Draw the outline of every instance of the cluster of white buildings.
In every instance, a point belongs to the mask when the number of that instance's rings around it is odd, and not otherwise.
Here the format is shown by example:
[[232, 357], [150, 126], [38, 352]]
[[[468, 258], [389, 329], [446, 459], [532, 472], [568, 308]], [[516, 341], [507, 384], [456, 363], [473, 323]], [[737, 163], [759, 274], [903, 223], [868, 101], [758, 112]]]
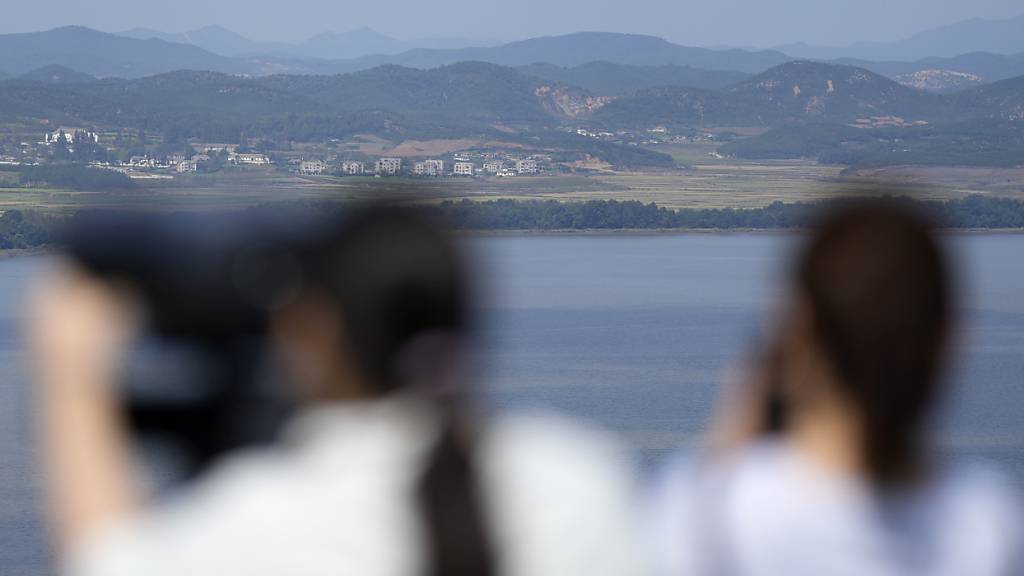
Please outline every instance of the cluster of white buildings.
[[444, 160], [435, 158], [419, 160], [407, 163], [400, 157], [380, 157], [370, 164], [354, 160], [344, 161], [340, 165], [317, 159], [300, 159], [291, 161], [292, 171], [304, 175], [319, 175], [331, 173], [345, 175], [357, 175], [370, 174], [378, 176], [394, 176], [402, 174], [410, 174], [423, 177], [439, 177], [447, 175], [462, 176], [471, 176], [485, 175], [505, 177], [540, 173], [540, 168], [535, 158], [509, 159], [488, 159], [480, 163], [465, 156], [456, 156], [450, 165]]
[[99, 136], [94, 132], [80, 128], [68, 128], [62, 127], [55, 131], [44, 135], [44, 144], [55, 144], [63, 140], [68, 145], [73, 144], [81, 139], [88, 140], [98, 144]]
[[173, 154], [162, 160], [148, 155], [138, 156], [133, 156], [127, 161], [118, 164], [119, 168], [130, 169], [166, 169], [173, 170], [180, 174], [185, 173], [196, 172], [200, 164], [211, 161], [211, 157], [206, 154], [196, 154], [190, 157], [183, 154]]
[[455, 174], [460, 175], [484, 175], [502, 177], [537, 174], [541, 171], [536, 158], [509, 159], [505, 160], [496, 158], [486, 159], [479, 168], [469, 158], [457, 158]]
[[[481, 166], [466, 157], [457, 156], [451, 166], [451, 174], [457, 176], [474, 176], [478, 175], [511, 176], [540, 173], [540, 169], [536, 160], [531, 158], [513, 160], [506, 165], [506, 161], [493, 159], [484, 161]], [[444, 161], [437, 159], [429, 159], [415, 162], [412, 167], [412, 173], [419, 176], [441, 176], [446, 174]], [[401, 160], [397, 158], [382, 158], [376, 161], [374, 173], [381, 175], [395, 175], [401, 171]]]
[[272, 163], [269, 157], [265, 154], [253, 153], [233, 153], [229, 155], [228, 161], [237, 165], [255, 165], [260, 166], [269, 165]]

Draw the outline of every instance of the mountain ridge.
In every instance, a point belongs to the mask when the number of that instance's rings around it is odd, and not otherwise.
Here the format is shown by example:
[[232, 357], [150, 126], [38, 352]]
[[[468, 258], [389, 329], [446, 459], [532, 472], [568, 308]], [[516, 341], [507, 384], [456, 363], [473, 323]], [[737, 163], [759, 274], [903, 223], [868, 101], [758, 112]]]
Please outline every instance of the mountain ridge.
[[98, 77], [137, 77], [165, 72], [175, 69], [204, 69], [229, 73], [251, 73], [251, 66], [239, 61], [217, 55], [192, 45], [172, 43], [157, 39], [141, 40], [126, 38], [79, 26], [67, 26], [47, 31], [0, 35], [0, 68], [14, 75], [22, 74], [50, 65], [59, 65]]
[[376, 55], [337, 62], [340, 71], [351, 71], [386, 64], [395, 64], [416, 68], [427, 68], [441, 66], [461, 61], [484, 61], [505, 66], [523, 66], [542, 62], [564, 67], [571, 67], [601, 60], [619, 64], [655, 66], [662, 65], [674, 65], [745, 72], [757, 72], [789, 60], [785, 54], [772, 51], [751, 52], [737, 49], [719, 50], [682, 46], [658, 37], [646, 35], [602, 32], [578, 32], [570, 34], [532, 38], [492, 47], [469, 48], [454, 50], [416, 49], [393, 55]]
[[818, 46], [802, 43], [794, 43], [775, 46], [775, 49], [800, 58], [830, 59], [853, 58], [867, 60], [917, 60], [930, 57], [950, 57], [973, 52], [987, 52], [1010, 55], [1020, 53], [1024, 48], [1024, 14], [1004, 19], [987, 19], [977, 18], [961, 21], [919, 32], [903, 39], [890, 42], [858, 42], [845, 46]]
[[297, 57], [324, 60], [346, 59], [377, 54], [394, 54], [414, 48], [457, 48], [480, 45], [484, 46], [494, 44], [490, 42], [460, 38], [423, 38], [411, 40], [399, 40], [380, 33], [368, 27], [362, 27], [342, 32], [323, 32], [296, 43], [256, 41], [218, 25], [211, 25], [189, 31], [170, 33], [148, 28], [137, 28], [115, 33], [122, 36], [138, 39], [156, 38], [171, 42], [195, 45], [216, 54], [232, 57], [249, 57], [268, 56]]

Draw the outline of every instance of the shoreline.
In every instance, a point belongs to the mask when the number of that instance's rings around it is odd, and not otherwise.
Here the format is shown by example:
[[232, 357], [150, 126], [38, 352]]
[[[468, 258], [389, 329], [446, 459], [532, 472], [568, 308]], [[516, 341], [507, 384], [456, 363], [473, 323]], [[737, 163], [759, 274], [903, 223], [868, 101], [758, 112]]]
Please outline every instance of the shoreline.
[[[453, 235], [460, 237], [542, 237], [659, 236], [704, 235], [764, 235], [768, 236], [800, 234], [806, 232], [808, 228], [667, 228], [657, 229], [635, 228], [612, 229], [496, 229], [454, 230]], [[1024, 234], [1024, 228], [944, 228], [937, 231], [943, 235], [962, 235], [966, 236], [987, 235], [1015, 235]], [[0, 260], [59, 254], [61, 250], [58, 246], [48, 245], [32, 248], [0, 249]]]
[[[701, 235], [716, 234], [728, 235], [732, 234], [781, 235], [807, 232], [808, 228], [660, 228], [656, 229], [644, 228], [629, 228], [607, 229], [594, 228], [596, 229], [493, 229], [455, 230], [455, 235], [478, 236], [615, 236], [621, 235], [648, 236], [697, 234]], [[1024, 228], [942, 228], [937, 231], [941, 234], [990, 235], [1024, 234]]]

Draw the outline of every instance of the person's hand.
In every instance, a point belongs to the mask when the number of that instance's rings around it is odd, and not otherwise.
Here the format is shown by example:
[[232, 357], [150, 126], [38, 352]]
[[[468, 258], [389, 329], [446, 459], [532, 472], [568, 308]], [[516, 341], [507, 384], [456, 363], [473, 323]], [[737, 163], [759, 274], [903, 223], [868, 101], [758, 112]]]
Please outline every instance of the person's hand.
[[785, 406], [781, 406], [783, 385], [784, 354], [782, 343], [778, 342], [754, 358], [739, 364], [733, 368], [723, 382], [723, 391], [712, 424], [709, 441], [711, 452], [717, 455], [725, 455], [741, 449], [767, 434], [781, 431], [786, 425]]
[[36, 382], [39, 402], [41, 453], [52, 524], [58, 541], [64, 548], [75, 547], [103, 526], [131, 513], [137, 502], [136, 482], [114, 385], [122, 355], [138, 324], [138, 314], [128, 291], [118, 289], [67, 264], [61, 264], [33, 287], [27, 305], [26, 335], [32, 374]]
[[[64, 394], [85, 387], [107, 385], [114, 378], [121, 356], [137, 325], [138, 313], [128, 291], [118, 289], [66, 263], [63, 263], [32, 287], [28, 301], [27, 342], [34, 371], [47, 387], [58, 386]], [[102, 390], [91, 389], [90, 394], [103, 393]]]

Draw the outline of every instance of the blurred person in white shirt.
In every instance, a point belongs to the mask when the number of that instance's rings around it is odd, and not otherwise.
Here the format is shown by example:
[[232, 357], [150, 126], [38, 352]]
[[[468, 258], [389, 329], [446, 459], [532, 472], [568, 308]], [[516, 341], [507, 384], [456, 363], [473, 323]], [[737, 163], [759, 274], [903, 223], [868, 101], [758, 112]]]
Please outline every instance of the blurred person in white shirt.
[[306, 404], [275, 445], [230, 454], [195, 483], [163, 502], [151, 503], [141, 491], [112, 381], [137, 320], [114, 289], [70, 267], [57, 273], [37, 290], [30, 339], [40, 385], [46, 481], [62, 573], [73, 576], [295, 576], [516, 575], [543, 576], [635, 574], [638, 570], [631, 505], [631, 477], [616, 446], [602, 435], [554, 416], [471, 417], [459, 369], [471, 330], [467, 276], [454, 242], [432, 222], [410, 210], [374, 208], [352, 218], [323, 249], [306, 255], [311, 263], [302, 291], [273, 315], [271, 333]]
[[659, 573], [677, 575], [788, 576], [817, 575], [1007, 576], [1024, 574], [1021, 523], [1015, 495], [1004, 478], [985, 466], [940, 462], [928, 447], [929, 415], [940, 394], [949, 340], [953, 299], [946, 259], [926, 219], [892, 202], [874, 201], [846, 204], [825, 218], [805, 247], [796, 265], [791, 294], [769, 351], [750, 377], [736, 379], [706, 445], [696, 453], [677, 457], [659, 478], [653, 499], [651, 539]]

